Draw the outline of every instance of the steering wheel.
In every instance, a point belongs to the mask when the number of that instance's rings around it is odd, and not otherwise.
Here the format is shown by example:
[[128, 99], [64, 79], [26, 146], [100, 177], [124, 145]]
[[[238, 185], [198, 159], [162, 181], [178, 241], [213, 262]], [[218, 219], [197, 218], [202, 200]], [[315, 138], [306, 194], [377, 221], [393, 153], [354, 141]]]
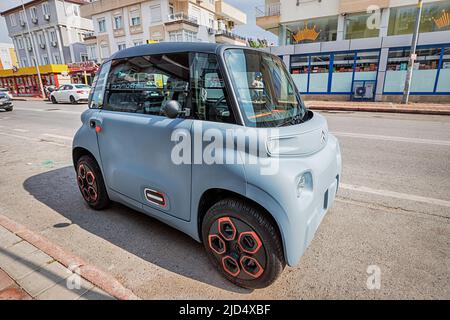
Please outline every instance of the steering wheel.
[[219, 100], [214, 103], [214, 108], [215, 108], [223, 102], [226, 98], [225, 96], [222, 96]]

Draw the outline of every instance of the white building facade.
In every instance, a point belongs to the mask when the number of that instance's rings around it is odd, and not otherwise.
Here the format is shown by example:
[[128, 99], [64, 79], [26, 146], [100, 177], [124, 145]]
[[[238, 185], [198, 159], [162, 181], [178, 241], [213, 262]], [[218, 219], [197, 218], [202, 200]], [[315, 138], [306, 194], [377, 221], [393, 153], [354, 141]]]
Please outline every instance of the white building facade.
[[[256, 8], [257, 24], [263, 28], [279, 36], [279, 46], [269, 50], [283, 58], [294, 78], [298, 88], [306, 96], [335, 99], [357, 99], [397, 101], [401, 99], [405, 81], [417, 11], [417, 0], [266, 0], [265, 6]], [[414, 66], [412, 85], [412, 100], [429, 101], [450, 101], [450, 0], [425, 0], [422, 11], [417, 56]]]
[[118, 1], [98, 0], [81, 7], [81, 16], [92, 19], [94, 26], [94, 32], [85, 38], [85, 42], [88, 48], [89, 59], [100, 61], [107, 58], [116, 51], [141, 44], [165, 41], [185, 41], [220, 42], [241, 45], [245, 45], [247, 40], [231, 32], [234, 26], [246, 23], [246, 14], [223, 1], [211, 0], [128, 0]]
[[[87, 53], [86, 48], [83, 42], [84, 34], [89, 33], [93, 31], [92, 22], [80, 16], [80, 5], [86, 1], [78, 0], [36, 0], [26, 2], [24, 12], [21, 5], [2, 12], [2, 14], [5, 18], [9, 35], [12, 39], [17, 55], [20, 67], [27, 67], [32, 66], [36, 63], [40, 65], [57, 64], [65, 64], [87, 60]], [[31, 32], [31, 38], [28, 31], [27, 24]]]

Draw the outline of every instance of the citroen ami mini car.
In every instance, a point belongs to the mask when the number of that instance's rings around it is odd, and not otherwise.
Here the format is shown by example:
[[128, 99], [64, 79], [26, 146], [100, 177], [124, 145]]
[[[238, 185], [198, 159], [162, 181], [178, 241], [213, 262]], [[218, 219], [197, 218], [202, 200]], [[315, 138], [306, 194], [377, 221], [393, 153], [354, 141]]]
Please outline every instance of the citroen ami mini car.
[[291, 77], [280, 58], [262, 51], [241, 47], [201, 43], [161, 43], [134, 47], [116, 53], [102, 65], [95, 79], [89, 101], [89, 108], [81, 115], [82, 125], [73, 140], [73, 160], [80, 192], [89, 206], [97, 210], [106, 208], [111, 201], [116, 201], [156, 218], [202, 242], [211, 261], [224, 276], [237, 285], [249, 288], [263, 288], [274, 282], [287, 264], [292, 266], [298, 263], [335, 198], [341, 174], [341, 155], [338, 140], [329, 133], [326, 120], [319, 114], [306, 109]]

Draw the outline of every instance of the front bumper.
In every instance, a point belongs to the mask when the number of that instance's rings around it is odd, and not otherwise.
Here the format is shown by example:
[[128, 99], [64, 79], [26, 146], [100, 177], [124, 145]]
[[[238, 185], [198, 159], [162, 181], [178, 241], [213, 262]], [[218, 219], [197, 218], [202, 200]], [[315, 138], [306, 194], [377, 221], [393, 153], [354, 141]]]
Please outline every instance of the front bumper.
[[[294, 157], [278, 158], [279, 164], [279, 169], [277, 174], [273, 176], [259, 176], [250, 182], [249, 190], [250, 194], [255, 186], [264, 193], [256, 196], [256, 200], [272, 214], [278, 225], [283, 241], [286, 261], [288, 265], [293, 266], [297, 264], [312, 240], [321, 222], [333, 203], [338, 189], [342, 170], [342, 163], [340, 149], [338, 141], [333, 135], [329, 134], [327, 143], [323, 149], [311, 155], [303, 157]], [[311, 173], [312, 179], [312, 188], [303, 192], [298, 196], [296, 187], [299, 175], [305, 172]]]
[[13, 105], [12, 101], [8, 100], [6, 101], [0, 101], [0, 108], [8, 108], [12, 106], [13, 106]]

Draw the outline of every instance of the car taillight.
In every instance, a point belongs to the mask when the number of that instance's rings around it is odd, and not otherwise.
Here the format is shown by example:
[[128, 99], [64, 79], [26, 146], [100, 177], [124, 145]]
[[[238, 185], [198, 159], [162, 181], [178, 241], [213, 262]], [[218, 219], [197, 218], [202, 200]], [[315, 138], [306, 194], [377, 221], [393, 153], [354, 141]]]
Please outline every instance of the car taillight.
[[86, 92], [82, 90], [78, 90], [78, 91], [75, 92], [79, 94], [83, 94]]

